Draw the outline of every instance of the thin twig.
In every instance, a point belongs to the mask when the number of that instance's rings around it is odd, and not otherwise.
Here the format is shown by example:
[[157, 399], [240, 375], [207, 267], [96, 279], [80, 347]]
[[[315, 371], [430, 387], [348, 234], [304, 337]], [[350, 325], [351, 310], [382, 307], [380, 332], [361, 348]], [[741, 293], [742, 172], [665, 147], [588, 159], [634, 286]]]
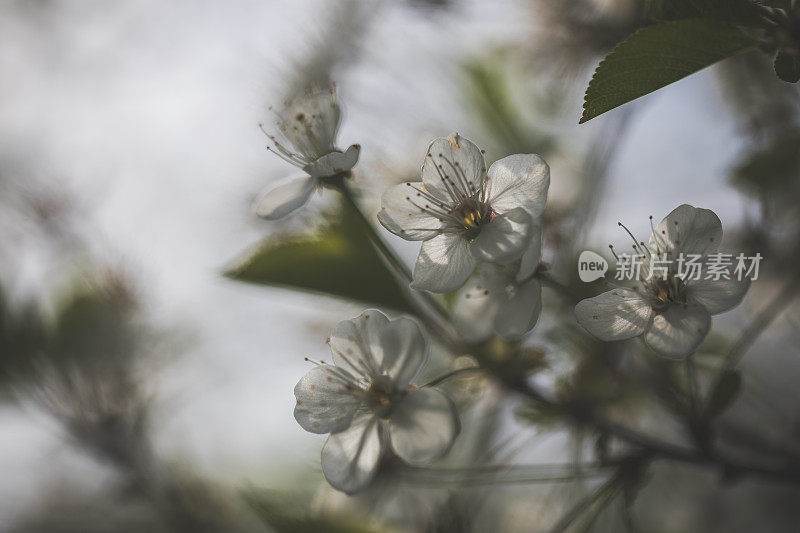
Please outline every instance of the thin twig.
[[[685, 462], [717, 466], [725, 471], [741, 473], [752, 473], [778, 481], [800, 484], [800, 465], [794, 465], [790, 468], [783, 465], [776, 467], [764, 465], [742, 463], [716, 454], [711, 451], [687, 448], [664, 442], [632, 429], [604, 419], [595, 413], [589, 413], [548, 398], [526, 383], [508, 380], [498, 376], [508, 387], [567, 415], [578, 423], [591, 425], [598, 429], [649, 452], [658, 457]], [[765, 309], [751, 326], [746, 329], [729, 353], [723, 366], [723, 370], [733, 367], [756, 339], [794, 298], [800, 288], [800, 274], [790, 281]], [[565, 294], [570, 295], [569, 289], [545, 274], [541, 279]], [[720, 379], [721, 373], [717, 377], [711, 390]]]
[[550, 533], [560, 533], [567, 530], [568, 527], [586, 511], [591, 509], [597, 502], [603, 501], [601, 508], [613, 499], [620, 487], [620, 477], [619, 473], [598, 487], [586, 497], [582, 499], [550, 529]]
[[[724, 472], [739, 474], [753, 474], [774, 480], [794, 484], [800, 484], [800, 465], [782, 464], [774, 466], [740, 462], [723, 456], [710, 450], [703, 450], [675, 445], [606, 419], [593, 412], [587, 412], [569, 404], [563, 404], [548, 398], [528, 383], [511, 381], [507, 379], [503, 383], [508, 387], [567, 416], [577, 423], [589, 425], [600, 431], [613, 436], [648, 453], [654, 460], [659, 458], [715, 467]], [[503, 376], [497, 376], [502, 380]]]
[[603, 475], [615, 465], [598, 463], [578, 464], [566, 464], [518, 465], [489, 465], [466, 468], [410, 468], [404, 473], [403, 481], [416, 484], [462, 485], [469, 487], [482, 484], [555, 483], [569, 482]]
[[692, 355], [685, 358], [685, 367], [689, 398], [692, 416], [695, 416], [698, 412], [698, 408], [702, 400], [699, 396], [699, 391], [694, 368]]
[[344, 178], [339, 182], [333, 182], [332, 186], [338, 190], [348, 204], [357, 215], [367, 237], [388, 264], [405, 283], [401, 288], [411, 306], [423, 320], [425, 326], [429, 328], [443, 343], [460, 351], [462, 343], [453, 330], [449, 320], [449, 313], [436, 299], [426, 292], [413, 291], [408, 285], [412, 279], [412, 274], [408, 267], [386, 243], [366, 217], [355, 200], [355, 196]]
[[485, 370], [477, 365], [472, 367], [468, 367], [456, 369], [449, 372], [445, 374], [433, 379], [426, 383], [420, 386], [420, 388], [426, 387], [430, 387], [438, 385], [446, 380], [459, 375], [472, 372], [481, 372]]
[[372, 243], [396, 271], [404, 277], [407, 282], [412, 282], [412, 274], [408, 267], [384, 241], [375, 230], [373, 226], [367, 219], [355, 200], [353, 192], [348, 185], [343, 182], [341, 186], [337, 187], [346, 201], [358, 216], [360, 221], [366, 230], [365, 232]]

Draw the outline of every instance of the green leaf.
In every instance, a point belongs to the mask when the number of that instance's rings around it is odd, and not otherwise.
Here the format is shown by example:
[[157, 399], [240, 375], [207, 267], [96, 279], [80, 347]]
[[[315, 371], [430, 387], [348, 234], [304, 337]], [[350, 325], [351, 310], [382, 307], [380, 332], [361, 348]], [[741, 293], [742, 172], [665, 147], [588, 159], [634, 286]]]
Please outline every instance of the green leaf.
[[761, 194], [770, 194], [789, 186], [800, 172], [800, 130], [786, 132], [771, 141], [768, 145], [755, 151], [742, 160], [733, 171], [733, 180], [736, 185], [750, 192]]
[[788, 54], [783, 52], [778, 52], [774, 62], [774, 68], [777, 75], [781, 80], [791, 83], [797, 83], [800, 79], [800, 56]]
[[748, 0], [647, 0], [645, 7], [645, 16], [650, 19], [662, 21], [676, 20], [692, 18], [705, 18], [732, 23], [745, 26], [758, 26], [761, 22], [759, 8]]
[[706, 418], [710, 419], [719, 415], [732, 405], [740, 393], [742, 380], [740, 372], [736, 370], [725, 370], [710, 393], [704, 414]]
[[141, 326], [137, 326], [132, 319], [135, 311], [135, 299], [121, 280], [113, 278], [97, 278], [89, 285], [72, 287], [59, 303], [52, 321], [48, 323], [35, 305], [28, 305], [13, 310], [8, 307], [0, 291], [0, 381], [11, 380], [38, 379], [43, 362], [55, 368], [66, 368], [71, 370], [78, 366], [84, 373], [93, 368], [104, 368], [114, 363], [127, 361], [136, 354], [138, 348], [137, 341], [142, 335]]
[[12, 309], [0, 286], [0, 402], [6, 392], [3, 387], [22, 377], [29, 377], [32, 373], [36, 354], [40, 353], [45, 343], [45, 327], [39, 312], [32, 304], [26, 304]]
[[405, 312], [412, 312], [404, 293], [395, 277], [370, 243], [358, 214], [345, 204], [342, 208], [342, 216], [311, 236], [275, 240], [269, 239], [255, 247], [242, 262], [224, 274], [235, 280], [264, 285], [281, 287], [321, 294], [382, 306]]
[[126, 301], [99, 290], [75, 294], [61, 310], [51, 338], [51, 349], [61, 358], [76, 360], [97, 357], [110, 358], [126, 354], [130, 339], [126, 330], [126, 323], [129, 319]]
[[586, 91], [583, 114], [579, 123], [585, 122], [617, 107], [662, 88], [723, 59], [750, 49], [754, 46], [753, 40], [731, 24], [705, 19], [689, 19], [673, 22], [668, 22], [644, 28], [634, 33], [621, 43], [600, 63]]
[[691, 0], [646, 0], [644, 11], [645, 18], [657, 21], [662, 21], [677, 20], [687, 18], [695, 18], [703, 16], [695, 7]]
[[[465, 95], [469, 103], [469, 107], [487, 133], [487, 137], [494, 140], [503, 153], [532, 153], [545, 154], [553, 148], [554, 142], [553, 138], [545, 133], [534, 129], [527, 124], [520, 108], [528, 103], [518, 102], [514, 97], [514, 89], [515, 85], [509, 62], [503, 54], [495, 52], [481, 55], [467, 62], [463, 67], [464, 76], [467, 83], [463, 84]], [[555, 106], [553, 101], [553, 105], [541, 106], [549, 110]], [[544, 111], [537, 108], [537, 113]]]

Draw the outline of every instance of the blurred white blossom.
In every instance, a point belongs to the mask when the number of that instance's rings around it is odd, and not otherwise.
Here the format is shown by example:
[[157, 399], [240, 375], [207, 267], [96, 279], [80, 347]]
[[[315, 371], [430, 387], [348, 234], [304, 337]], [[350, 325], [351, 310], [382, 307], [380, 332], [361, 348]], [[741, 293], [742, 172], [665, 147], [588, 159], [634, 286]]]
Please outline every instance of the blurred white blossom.
[[705, 257], [716, 252], [722, 237], [721, 221], [713, 211], [684, 204], [675, 209], [652, 230], [648, 245], [634, 240], [634, 246], [642, 261], [642, 279], [634, 289], [618, 288], [579, 302], [575, 310], [578, 322], [600, 340], [611, 341], [626, 339], [642, 335], [646, 344], [661, 355], [676, 358], [686, 357], [695, 351], [710, 330], [711, 316], [728, 310], [739, 304], [749, 287], [750, 279], [682, 279], [678, 275], [678, 257], [682, 254], [698, 254]]
[[470, 341], [479, 341], [494, 333], [508, 339], [520, 338], [531, 330], [536, 323], [542, 310], [541, 285], [533, 275], [541, 257], [541, 227], [533, 225], [531, 240], [525, 257], [535, 266], [526, 277], [521, 279], [519, 274], [525, 260], [516, 261], [506, 265], [487, 263], [480, 264], [476, 269], [475, 273], [458, 293], [453, 312], [457, 328], [462, 337]]
[[306, 430], [315, 433], [331, 433], [322, 451], [322, 469], [327, 480], [335, 488], [347, 493], [355, 493], [368, 485], [374, 475], [387, 441], [396, 455], [410, 464], [424, 464], [440, 457], [447, 452], [460, 430], [458, 415], [452, 402], [445, 394], [430, 388], [418, 388], [410, 384], [426, 361], [427, 353], [426, 341], [416, 322], [408, 318], [390, 320], [381, 312], [375, 309], [366, 311], [356, 318], [340, 322], [328, 341], [333, 355], [333, 364], [320, 363], [300, 380], [294, 390], [297, 402], [294, 412], [296, 420]]
[[474, 270], [478, 262], [508, 263], [521, 257], [530, 243], [531, 228], [544, 209], [549, 181], [549, 168], [541, 156], [530, 154], [511, 155], [496, 162], [487, 171], [482, 151], [472, 142], [456, 133], [448, 138], [439, 138], [430, 145], [422, 169], [422, 182], [408, 182], [394, 186], [384, 193], [378, 220], [390, 231], [405, 239], [424, 241], [415, 266], [412, 287], [433, 292], [448, 292], [460, 287]]
[[278, 141], [276, 137], [267, 133], [274, 146], [268, 148], [286, 161], [300, 168], [303, 172], [289, 177], [265, 189], [254, 203], [254, 210], [258, 216], [271, 220], [280, 218], [305, 205], [313, 192], [327, 179], [350, 171], [358, 161], [360, 146], [355, 144], [343, 151], [337, 149], [335, 144], [341, 116], [335, 88], [327, 90], [316, 89], [302, 93], [287, 103], [281, 112], [277, 112], [277, 125], [290, 147]]

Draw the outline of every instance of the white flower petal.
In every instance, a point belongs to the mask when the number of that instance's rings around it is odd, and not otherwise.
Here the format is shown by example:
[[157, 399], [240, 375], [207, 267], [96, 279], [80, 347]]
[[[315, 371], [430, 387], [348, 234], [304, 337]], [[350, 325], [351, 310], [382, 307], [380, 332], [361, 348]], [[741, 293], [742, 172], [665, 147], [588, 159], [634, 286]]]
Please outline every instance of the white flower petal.
[[541, 285], [537, 280], [531, 280], [517, 287], [504, 305], [501, 306], [495, 320], [495, 329], [498, 334], [508, 339], [518, 338], [529, 332], [535, 325], [541, 313], [542, 308]]
[[416, 376], [427, 358], [427, 347], [425, 339], [417, 323], [414, 320], [404, 317], [392, 321], [384, 327], [380, 333], [381, 357], [379, 361], [381, 371], [389, 375], [395, 385], [399, 389], [404, 389]]
[[443, 234], [423, 242], [414, 270], [411, 288], [440, 293], [452, 291], [461, 286], [475, 268], [476, 260], [469, 251], [466, 239], [459, 235], [453, 234]]
[[279, 128], [295, 149], [299, 152], [308, 160], [315, 160], [328, 153], [333, 152], [341, 116], [334, 88], [328, 90], [318, 89], [297, 93], [292, 99], [280, 112], [281, 119], [278, 123]]
[[541, 261], [542, 251], [542, 229], [540, 225], [534, 222], [530, 227], [528, 244], [521, 258], [519, 269], [516, 277], [518, 281], [522, 281], [531, 277], [536, 271]]
[[649, 243], [650, 250], [662, 252], [672, 250], [672, 254], [667, 258], [675, 260], [681, 252], [685, 254], [704, 254], [716, 252], [722, 237], [722, 225], [716, 214], [712, 211], [683, 204], [676, 208], [656, 226], [654, 234], [650, 238]]
[[484, 183], [486, 171], [484, 158], [479, 148], [469, 140], [455, 133], [449, 137], [436, 139], [429, 146], [422, 169], [422, 179], [429, 191], [441, 195], [441, 199], [446, 200], [451, 197], [446, 192], [454, 188], [472, 194], [480, 191]]
[[478, 341], [486, 338], [493, 332], [510, 339], [518, 338], [532, 329], [541, 311], [541, 288], [537, 280], [532, 280], [519, 285], [515, 279], [515, 269], [510, 265], [499, 265], [491, 263], [482, 263], [476, 268], [476, 273], [457, 294], [453, 312], [456, 326], [461, 336], [469, 341]]
[[498, 315], [500, 307], [506, 300], [506, 290], [507, 276], [497, 271], [505, 268], [494, 264], [484, 263], [477, 266], [476, 273], [458, 293], [453, 308], [453, 317], [459, 333], [466, 341], [479, 341], [491, 335], [494, 329], [494, 318]]
[[381, 333], [389, 322], [389, 318], [377, 309], [367, 309], [359, 317], [339, 322], [330, 337], [329, 343], [333, 356], [334, 363], [354, 375], [359, 376], [364, 374], [365, 368], [377, 373], [379, 366], [379, 356], [381, 349]]
[[488, 169], [487, 197], [492, 208], [495, 212], [503, 213], [522, 206], [534, 219], [540, 217], [545, 207], [550, 179], [549, 165], [539, 156], [534, 154], [514, 154], [497, 161]]
[[457, 412], [451, 400], [441, 392], [427, 387], [408, 394], [396, 407], [389, 420], [389, 431], [392, 448], [401, 459], [413, 465], [425, 464], [441, 457], [448, 451], [460, 430], [460, 424]]
[[689, 281], [686, 288], [688, 300], [703, 306], [712, 315], [724, 312], [736, 306], [741, 302], [750, 286], [750, 278], [745, 278], [740, 281], [734, 278], [729, 280], [722, 279], [718, 280], [703, 280]]
[[360, 152], [360, 145], [354, 144], [349, 147], [345, 152], [333, 151], [322, 156], [303, 168], [309, 175], [319, 178], [328, 177], [348, 171], [354, 167], [358, 160]]
[[471, 342], [476, 342], [484, 339], [490, 336], [494, 331], [494, 321], [486, 318], [497, 316], [499, 307], [502, 302], [498, 299], [486, 296], [480, 297], [471, 298], [462, 304], [460, 299], [458, 305], [455, 309], [455, 315], [456, 327], [461, 337], [465, 340]]
[[583, 300], [576, 305], [575, 312], [578, 323], [594, 336], [603, 341], [615, 341], [631, 338], [643, 334], [652, 319], [653, 311], [649, 303], [633, 290], [625, 289], [616, 289], [591, 298]]
[[672, 305], [664, 312], [654, 316], [652, 323], [644, 337], [645, 343], [658, 353], [664, 356], [672, 358], [683, 358], [693, 353], [704, 339], [710, 329], [711, 319], [709, 314], [701, 305]]
[[317, 184], [317, 179], [305, 175], [299, 176], [294, 176], [287, 178], [268, 188], [260, 194], [253, 206], [253, 210], [257, 216], [269, 220], [280, 219], [307, 203]]
[[333, 433], [341, 431], [349, 426], [356, 411], [362, 402], [356, 393], [357, 387], [355, 378], [344, 371], [329, 365], [321, 365], [310, 370], [296, 385], [294, 391], [297, 402], [294, 412], [295, 419], [305, 430], [314, 433]]
[[531, 221], [530, 215], [523, 208], [518, 208], [504, 214], [495, 216], [489, 223], [482, 226], [480, 233], [469, 245], [470, 252], [477, 260], [491, 262], [504, 263], [512, 261], [520, 257], [529, 241], [529, 236]]
[[323, 473], [327, 481], [336, 489], [349, 494], [355, 493], [365, 488], [371, 481], [378, 465], [382, 450], [383, 442], [383, 434], [378, 417], [368, 414], [362, 414], [355, 418], [351, 426], [342, 432], [331, 434], [323, 448], [321, 456], [321, 461]]
[[422, 182], [409, 182], [396, 185], [385, 191], [382, 197], [382, 208], [378, 215], [378, 219], [385, 228], [395, 234], [407, 240], [427, 240], [439, 234], [443, 225], [441, 221], [424, 210], [425, 204], [430, 205], [431, 199], [422, 197], [426, 193], [425, 186]]

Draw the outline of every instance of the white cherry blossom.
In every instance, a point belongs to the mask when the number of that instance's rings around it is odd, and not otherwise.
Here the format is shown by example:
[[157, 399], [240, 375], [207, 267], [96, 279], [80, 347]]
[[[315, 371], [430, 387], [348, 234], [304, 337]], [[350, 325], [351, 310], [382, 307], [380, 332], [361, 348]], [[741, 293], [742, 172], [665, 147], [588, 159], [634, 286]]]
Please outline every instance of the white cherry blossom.
[[254, 205], [254, 211], [260, 217], [271, 220], [283, 217], [307, 203], [312, 193], [321, 186], [324, 180], [350, 171], [358, 161], [361, 146], [354, 144], [342, 152], [335, 146], [341, 115], [335, 89], [326, 90], [315, 89], [299, 95], [287, 103], [282, 111], [278, 113], [277, 125], [288, 145], [278, 141], [275, 136], [267, 134], [275, 148], [267, 147], [284, 160], [301, 169], [301, 173], [292, 175], [265, 189], [259, 196]]
[[531, 229], [544, 209], [549, 181], [549, 167], [540, 156], [532, 154], [511, 155], [496, 162], [487, 171], [482, 151], [472, 142], [456, 133], [450, 137], [437, 139], [429, 146], [422, 169], [422, 182], [406, 182], [392, 187], [384, 193], [378, 219], [388, 230], [405, 239], [423, 241], [414, 270], [412, 287], [433, 292], [449, 292], [461, 286], [480, 262], [508, 263], [521, 257], [529, 246]]
[[[522, 337], [532, 329], [538, 320], [542, 307], [541, 283], [534, 277], [535, 267], [527, 273], [527, 277], [520, 279], [519, 274], [525, 263], [525, 258], [503, 266], [486, 262], [478, 266], [474, 274], [457, 294], [454, 309], [454, 317], [458, 330], [462, 337], [469, 341], [477, 341], [482, 340], [495, 333], [507, 339], [516, 339]], [[538, 225], [533, 228], [533, 235], [526, 256], [531, 263], [538, 265], [541, 258], [541, 229]]]
[[677, 260], [681, 254], [698, 254], [704, 257], [717, 251], [722, 235], [721, 221], [713, 211], [684, 204], [676, 208], [656, 226], [651, 228], [649, 243], [633, 241], [642, 262], [642, 279], [634, 288], [618, 288], [579, 302], [575, 310], [578, 322], [600, 340], [613, 341], [642, 336], [647, 345], [661, 355], [673, 358], [683, 358], [693, 353], [705, 338], [711, 326], [711, 316], [728, 310], [739, 304], [749, 287], [749, 279], [737, 280], [682, 279], [678, 275]]
[[322, 469], [327, 480], [334, 488], [349, 494], [357, 492], [369, 484], [375, 473], [381, 456], [388, 444], [398, 457], [411, 464], [423, 464], [439, 458], [447, 452], [460, 430], [458, 415], [451, 400], [440, 391], [430, 388], [418, 388], [411, 384], [426, 360], [427, 345], [417, 323], [409, 318], [389, 319], [378, 310], [367, 310], [358, 317], [338, 324], [329, 340], [334, 364], [320, 363], [303, 377], [295, 387], [296, 405], [293, 415], [303, 428], [314, 433], [331, 433], [322, 451]]

